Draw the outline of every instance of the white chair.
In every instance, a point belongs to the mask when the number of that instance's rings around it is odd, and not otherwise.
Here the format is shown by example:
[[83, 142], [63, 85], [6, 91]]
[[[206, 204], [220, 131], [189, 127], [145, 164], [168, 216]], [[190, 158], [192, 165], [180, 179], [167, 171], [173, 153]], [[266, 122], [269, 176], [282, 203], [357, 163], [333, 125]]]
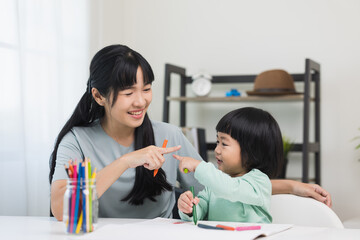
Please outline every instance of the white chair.
[[304, 226], [321, 227], [344, 228], [343, 224], [333, 210], [324, 204], [316, 200], [311, 198], [301, 197], [289, 194], [278, 194], [276, 195], [272, 195], [270, 212], [273, 218], [273, 223], [278, 224], [291, 224]]

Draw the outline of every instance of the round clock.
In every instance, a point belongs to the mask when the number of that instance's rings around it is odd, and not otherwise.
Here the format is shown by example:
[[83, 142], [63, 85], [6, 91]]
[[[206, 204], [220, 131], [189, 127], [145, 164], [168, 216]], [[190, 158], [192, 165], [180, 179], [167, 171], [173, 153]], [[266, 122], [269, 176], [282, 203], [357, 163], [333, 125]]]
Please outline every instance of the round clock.
[[212, 85], [211, 81], [212, 77], [210, 75], [204, 74], [197, 74], [192, 77], [193, 81], [191, 86], [194, 93], [198, 96], [205, 96], [209, 94], [211, 90]]

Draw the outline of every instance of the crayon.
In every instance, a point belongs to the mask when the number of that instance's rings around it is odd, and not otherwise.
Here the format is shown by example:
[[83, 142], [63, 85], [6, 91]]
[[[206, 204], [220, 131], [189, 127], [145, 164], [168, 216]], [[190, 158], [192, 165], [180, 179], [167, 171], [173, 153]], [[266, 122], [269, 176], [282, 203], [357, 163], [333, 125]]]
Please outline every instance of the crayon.
[[236, 227], [235, 230], [238, 231], [253, 230], [260, 230], [261, 228], [261, 226], [257, 225], [255, 226], [244, 226]]
[[207, 225], [199, 223], [200, 224], [197, 224], [198, 227], [206, 229], [221, 230], [225, 230], [223, 228], [209, 225]]
[[[166, 148], [166, 146], [168, 141], [166, 138], [163, 143], [162, 148]], [[154, 177], [157, 175], [158, 171], [158, 169], [154, 169]]]
[[226, 230], [234, 231], [236, 229], [233, 227], [227, 226], [219, 224], [215, 226], [218, 227], [225, 229], [223, 230]]
[[[194, 224], [196, 225], [197, 223], [197, 217], [196, 206], [194, 203], [193, 208], [193, 212], [192, 210]], [[190, 190], [192, 192], [193, 196], [193, 198], [195, 198], [194, 189], [193, 185], [192, 187], [191, 185]]]

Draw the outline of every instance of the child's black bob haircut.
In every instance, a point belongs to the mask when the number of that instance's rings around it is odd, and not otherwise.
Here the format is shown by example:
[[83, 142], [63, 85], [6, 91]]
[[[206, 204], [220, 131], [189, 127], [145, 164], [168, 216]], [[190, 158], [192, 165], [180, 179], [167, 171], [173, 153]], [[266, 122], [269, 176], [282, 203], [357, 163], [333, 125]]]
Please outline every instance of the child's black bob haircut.
[[269, 178], [275, 178], [279, 175], [283, 162], [283, 147], [281, 131], [275, 119], [271, 115], [271, 114], [263, 110], [251, 107], [246, 107], [231, 111], [221, 118], [216, 127], [216, 131], [228, 134], [239, 143], [241, 151], [242, 166], [247, 172], [255, 168], [258, 169], [269, 176]]

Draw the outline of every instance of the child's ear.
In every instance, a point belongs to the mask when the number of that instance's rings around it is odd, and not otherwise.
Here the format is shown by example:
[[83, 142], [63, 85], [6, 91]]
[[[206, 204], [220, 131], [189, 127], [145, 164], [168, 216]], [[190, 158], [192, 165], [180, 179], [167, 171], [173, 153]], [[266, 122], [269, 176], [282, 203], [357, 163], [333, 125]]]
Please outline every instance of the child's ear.
[[100, 106], [105, 106], [106, 100], [106, 98], [101, 95], [99, 91], [95, 88], [92, 88], [91, 92], [94, 99]]

